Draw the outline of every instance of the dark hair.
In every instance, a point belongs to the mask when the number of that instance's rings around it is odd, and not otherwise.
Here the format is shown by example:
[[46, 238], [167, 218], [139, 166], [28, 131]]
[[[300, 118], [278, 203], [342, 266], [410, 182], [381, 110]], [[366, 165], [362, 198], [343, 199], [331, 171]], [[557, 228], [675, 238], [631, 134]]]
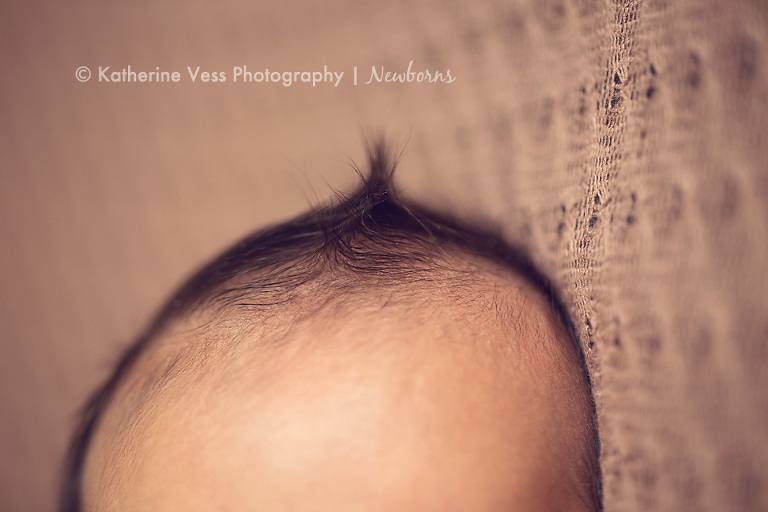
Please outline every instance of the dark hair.
[[[445, 215], [441, 215], [398, 197], [393, 186], [393, 174], [397, 163], [382, 142], [369, 147], [369, 171], [367, 175], [355, 168], [362, 179], [359, 189], [350, 195], [339, 194], [336, 202], [329, 206], [316, 208], [292, 220], [246, 237], [200, 270], [173, 295], [144, 332], [125, 352], [108, 379], [87, 402], [69, 447], [59, 507], [60, 512], [78, 512], [82, 509], [81, 498], [82, 473], [89, 445], [102, 415], [119, 385], [138, 358], [169, 324], [196, 312], [209, 310], [221, 315], [229, 310], [263, 310], [291, 303], [296, 289], [331, 272], [338, 289], [344, 290], [344, 283], [366, 278], [396, 286], [430, 278], [444, 259], [439, 256], [458, 250], [510, 267], [541, 291], [547, 298], [566, 330], [574, 350], [581, 355], [572, 325], [561, 302], [547, 280], [533, 265], [525, 252], [506, 243], [498, 233], [486, 227], [472, 226]], [[599, 493], [599, 485], [592, 491]]]

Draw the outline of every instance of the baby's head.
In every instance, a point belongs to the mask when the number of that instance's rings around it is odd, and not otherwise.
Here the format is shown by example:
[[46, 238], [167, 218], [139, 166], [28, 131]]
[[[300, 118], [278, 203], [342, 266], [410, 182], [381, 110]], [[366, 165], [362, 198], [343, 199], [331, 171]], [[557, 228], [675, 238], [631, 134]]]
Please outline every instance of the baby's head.
[[600, 508], [596, 433], [589, 384], [578, 347], [549, 288], [524, 259], [493, 236], [439, 217], [396, 197], [391, 189], [392, 169], [381, 146], [371, 150], [371, 171], [360, 190], [331, 207], [320, 209], [242, 241], [203, 269], [176, 294], [143, 337], [126, 354], [111, 378], [90, 402], [70, 452], [70, 472], [62, 500], [62, 511], [160, 510], [425, 511], [596, 510]]

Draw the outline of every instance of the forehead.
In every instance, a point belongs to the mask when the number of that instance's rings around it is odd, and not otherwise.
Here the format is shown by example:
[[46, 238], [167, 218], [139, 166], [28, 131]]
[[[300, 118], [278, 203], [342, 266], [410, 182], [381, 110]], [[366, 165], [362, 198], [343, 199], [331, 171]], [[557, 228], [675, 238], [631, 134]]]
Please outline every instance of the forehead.
[[[361, 307], [344, 306], [293, 324], [270, 344], [253, 333], [239, 333], [238, 347], [253, 347], [208, 360], [206, 372], [182, 372], [140, 412], [121, 442], [106, 426], [86, 472], [86, 500], [101, 511], [118, 502], [123, 510], [164, 509], [207, 510], [225, 507], [271, 510], [337, 510], [354, 509], [447, 510], [453, 508], [482, 511], [508, 509], [532, 492], [544, 500], [548, 468], [540, 453], [551, 451], [553, 440], [540, 435], [557, 421], [546, 398], [558, 383], [541, 380], [541, 374], [555, 374], [562, 357], [534, 363], [525, 356], [536, 342], [545, 353], [556, 354], [556, 333], [539, 304], [529, 296], [510, 300], [508, 314], [500, 314], [498, 308], [472, 301], [446, 308], [444, 296], [418, 302], [386, 295]], [[98, 474], [105, 467], [115, 468], [110, 479]]]

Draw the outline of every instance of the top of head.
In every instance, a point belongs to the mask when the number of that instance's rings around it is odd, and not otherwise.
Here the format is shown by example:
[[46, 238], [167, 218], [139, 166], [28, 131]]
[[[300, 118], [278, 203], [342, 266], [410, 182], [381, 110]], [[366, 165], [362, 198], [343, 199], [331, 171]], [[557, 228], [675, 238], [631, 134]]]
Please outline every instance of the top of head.
[[[413, 353], [440, 342], [441, 354], [450, 361], [487, 357], [502, 362], [541, 387], [561, 397], [558, 408], [568, 408], [575, 401], [588, 410], [578, 352], [546, 283], [519, 252], [509, 248], [498, 236], [431, 213], [396, 196], [391, 183], [394, 166], [381, 143], [370, 150], [370, 172], [359, 190], [334, 206], [318, 209], [287, 223], [249, 236], [205, 267], [177, 292], [142, 338], [128, 352], [109, 381], [91, 400], [71, 453], [72, 476], [61, 510], [79, 510], [83, 500], [102, 509], [125, 502], [125, 478], [116, 467], [123, 465], [141, 467], [134, 452], [148, 425], [161, 422], [162, 411], [184, 402], [192, 389], [196, 398], [215, 381], [215, 389], [223, 389], [222, 380], [248, 382], [249, 394], [225, 393], [241, 402], [257, 400], [253, 388], [276, 386], [280, 378], [265, 381], [266, 370], [249, 379], [236, 371], [246, 360], [262, 369], [274, 363], [276, 355], [302, 351], [304, 361], [316, 360], [303, 348], [344, 347], [347, 366], [358, 347], [376, 348], [385, 344], [389, 354], [410, 353], [376, 375], [404, 374], [402, 361], [412, 361]], [[325, 381], [345, 382], [337, 364], [332, 374], [313, 374], [316, 386]], [[571, 414], [565, 423], [577, 417], [579, 435], [589, 435], [589, 419]], [[358, 377], [346, 384], [363, 389], [377, 388], [369, 378], [364, 386]], [[469, 373], [465, 384], [472, 386], [483, 377]], [[459, 380], [454, 371], [433, 378]], [[502, 400], [493, 416], [511, 406]], [[381, 414], [399, 414], [389, 404]], [[345, 426], [370, 431], [370, 425]], [[249, 416], [248, 433], [253, 430], [253, 418]], [[484, 438], [494, 437], [489, 431], [483, 431]], [[547, 372], [560, 374], [554, 381]], [[252, 404], [264, 411], [265, 403]], [[83, 479], [89, 484], [83, 493]]]

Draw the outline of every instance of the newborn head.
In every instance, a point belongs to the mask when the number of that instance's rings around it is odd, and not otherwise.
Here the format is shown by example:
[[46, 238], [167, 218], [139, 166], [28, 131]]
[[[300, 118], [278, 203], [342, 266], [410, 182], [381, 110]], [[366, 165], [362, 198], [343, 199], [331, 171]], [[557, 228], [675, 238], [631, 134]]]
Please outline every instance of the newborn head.
[[71, 473], [62, 501], [62, 510], [223, 510], [298, 511], [387, 510], [421, 511], [596, 510], [600, 507], [596, 436], [588, 381], [579, 352], [548, 289], [529, 266], [496, 238], [442, 219], [392, 195], [391, 167], [381, 146], [372, 152], [370, 174], [360, 191], [332, 207], [318, 210], [245, 240], [207, 266], [176, 294], [90, 403], [69, 455]]

